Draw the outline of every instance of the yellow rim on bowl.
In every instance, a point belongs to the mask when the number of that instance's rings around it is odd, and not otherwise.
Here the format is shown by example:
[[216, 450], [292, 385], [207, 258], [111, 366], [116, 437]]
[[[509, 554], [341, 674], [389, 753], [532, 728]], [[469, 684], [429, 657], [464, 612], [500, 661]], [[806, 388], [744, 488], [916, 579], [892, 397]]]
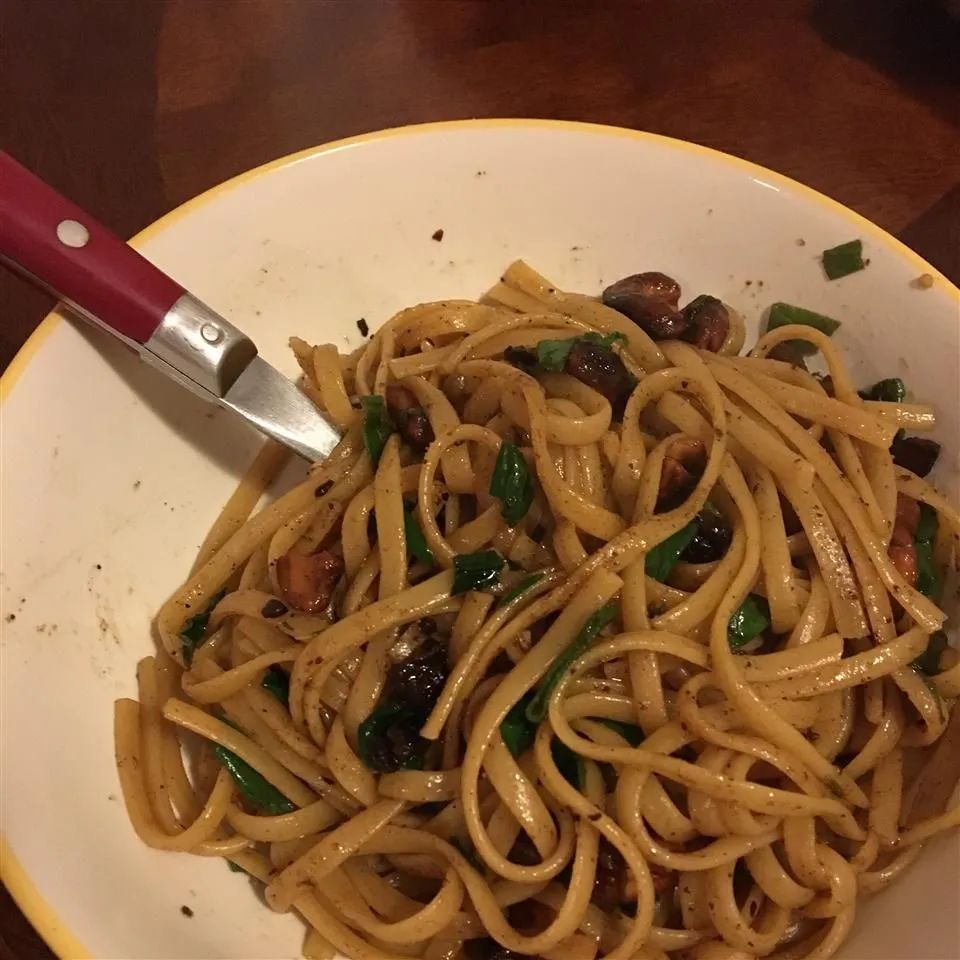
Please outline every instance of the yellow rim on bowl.
[[[755, 176], [759, 174], [772, 183], [789, 189], [849, 220], [860, 230], [911, 262], [919, 273], [927, 273], [960, 304], [960, 290], [938, 270], [900, 241], [872, 222], [836, 201], [797, 181], [746, 160], [703, 146], [656, 134], [584, 122], [531, 119], [483, 119], [446, 121], [386, 129], [339, 140], [293, 153], [249, 170], [213, 187], [171, 211], [134, 236], [129, 242], [136, 248], [200, 207], [226, 192], [273, 171], [320, 155], [356, 145], [396, 137], [459, 129], [528, 128], [550, 128], [657, 143], [668, 148], [702, 155]], [[67, 960], [87, 960], [92, 956], [64, 925], [46, 901], [14, 854], [8, 841], [0, 834], [0, 876], [20, 908], [57, 956]], [[63, 318], [55, 309], [39, 325], [13, 359], [0, 380], [0, 402], [7, 397], [24, 371]]]

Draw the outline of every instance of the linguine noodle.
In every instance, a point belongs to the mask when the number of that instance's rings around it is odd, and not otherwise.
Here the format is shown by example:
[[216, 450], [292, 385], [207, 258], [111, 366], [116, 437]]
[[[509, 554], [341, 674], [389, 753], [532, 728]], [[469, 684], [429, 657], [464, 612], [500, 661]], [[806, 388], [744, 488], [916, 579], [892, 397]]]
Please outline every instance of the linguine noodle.
[[[313, 958], [562, 958], [829, 958], [851, 929], [860, 896], [881, 890], [908, 868], [924, 844], [960, 822], [960, 806], [949, 806], [960, 749], [960, 665], [937, 640], [960, 549], [958, 509], [923, 479], [895, 463], [890, 448], [898, 430], [930, 430], [935, 416], [920, 403], [861, 399], [831, 337], [809, 325], [772, 328], [743, 356], [744, 324], [729, 310], [707, 349], [696, 338], [652, 337], [624, 313], [592, 297], [562, 292], [519, 261], [481, 302], [447, 301], [403, 309], [353, 354], [293, 340], [305, 390], [344, 433], [338, 448], [295, 486], [256, 510], [286, 457], [269, 442], [207, 535], [190, 575], [156, 616], [162, 647], [138, 665], [138, 699], [115, 704], [116, 767], [137, 836], [151, 847], [224, 858], [262, 883], [269, 908], [300, 913], [308, 927], [303, 954]], [[798, 339], [821, 353], [829, 381], [776, 357]]]

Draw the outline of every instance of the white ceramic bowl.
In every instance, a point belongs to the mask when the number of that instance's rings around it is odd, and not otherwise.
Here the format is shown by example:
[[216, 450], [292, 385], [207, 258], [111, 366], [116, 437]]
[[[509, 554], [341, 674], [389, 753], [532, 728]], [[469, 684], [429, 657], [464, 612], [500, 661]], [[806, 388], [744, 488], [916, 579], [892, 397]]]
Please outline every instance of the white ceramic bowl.
[[[884, 232], [839, 205], [781, 176], [706, 149], [650, 135], [588, 125], [529, 121], [483, 121], [413, 127], [349, 140], [280, 160], [222, 185], [170, 214], [134, 240], [139, 250], [255, 337], [266, 358], [292, 373], [287, 336], [354, 345], [359, 317], [375, 326], [399, 308], [422, 300], [479, 295], [509, 261], [521, 256], [564, 287], [593, 292], [626, 273], [660, 268], [678, 279], [688, 295], [709, 291], [743, 311], [753, 329], [766, 306], [779, 299], [821, 310], [845, 322], [838, 339], [862, 381], [898, 374], [940, 409], [940, 434], [953, 459], [939, 469], [939, 479], [956, 493], [960, 369], [960, 293], [935, 270]], [[255, 439], [225, 414], [212, 414], [98, 332], [79, 330], [54, 315], [35, 334], [3, 379], [2, 517], [2, 818], [4, 878], [26, 913], [62, 957], [260, 958], [298, 956], [302, 933], [299, 921], [269, 912], [244, 878], [217, 861], [151, 851], [139, 843], [127, 822], [113, 765], [112, 699], [135, 693], [134, 663], [151, 649], [150, 616], [185, 574], [203, 533], [255, 448]], [[932, 846], [905, 881], [863, 908], [845, 957], [925, 959], [960, 955], [957, 925], [958, 845], [955, 837]], [[818, 252], [856, 236], [863, 239], [869, 268], [838, 282], [824, 281]], [[929, 290], [912, 283], [923, 272], [935, 277]]]

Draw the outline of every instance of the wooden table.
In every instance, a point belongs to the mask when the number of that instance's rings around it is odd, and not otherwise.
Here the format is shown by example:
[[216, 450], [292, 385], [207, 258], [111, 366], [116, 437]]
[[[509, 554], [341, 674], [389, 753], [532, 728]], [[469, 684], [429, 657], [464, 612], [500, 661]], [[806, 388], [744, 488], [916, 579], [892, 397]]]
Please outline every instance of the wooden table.
[[[583, 119], [644, 129], [698, 142], [762, 163], [826, 192], [902, 238], [960, 283], [960, 29], [933, 0], [660, 0], [653, 2], [502, 0], [0, 0], [0, 35], [4, 39], [0, 120], [2, 146], [122, 235], [130, 235], [183, 201], [241, 170], [310, 145], [382, 127], [457, 117], [522, 116]], [[52, 303], [0, 271], [0, 366], [6, 365]], [[6, 895], [0, 902], [0, 960], [42, 960], [51, 956]]]

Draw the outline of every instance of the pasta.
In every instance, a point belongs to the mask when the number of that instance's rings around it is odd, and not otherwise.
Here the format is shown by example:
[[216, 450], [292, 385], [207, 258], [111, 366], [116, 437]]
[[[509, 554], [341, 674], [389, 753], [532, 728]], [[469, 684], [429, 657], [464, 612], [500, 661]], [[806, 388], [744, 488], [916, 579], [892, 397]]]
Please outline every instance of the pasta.
[[[138, 699], [115, 704], [116, 764], [133, 828], [150, 847], [220, 857], [262, 882], [269, 908], [300, 913], [308, 928], [303, 954], [312, 958], [635, 958], [829, 958], [851, 930], [860, 896], [881, 890], [906, 870], [924, 844], [960, 822], [960, 805], [948, 806], [960, 768], [960, 664], [943, 639], [945, 596], [956, 590], [960, 520], [956, 506], [903, 464], [903, 430], [929, 430], [934, 411], [880, 385], [860, 396], [831, 337], [817, 323], [773, 325], [745, 355], [743, 321], [710, 296], [678, 309], [679, 287], [663, 274], [641, 274], [609, 287], [602, 299], [563, 292], [519, 261], [481, 301], [426, 303], [403, 310], [351, 354], [293, 339], [305, 389], [344, 432], [338, 448], [294, 487], [256, 510], [285, 457], [268, 443], [204, 541], [192, 572], [156, 616], [161, 648], [138, 665]], [[797, 356], [798, 343], [821, 355], [828, 377], [813, 376]]]

